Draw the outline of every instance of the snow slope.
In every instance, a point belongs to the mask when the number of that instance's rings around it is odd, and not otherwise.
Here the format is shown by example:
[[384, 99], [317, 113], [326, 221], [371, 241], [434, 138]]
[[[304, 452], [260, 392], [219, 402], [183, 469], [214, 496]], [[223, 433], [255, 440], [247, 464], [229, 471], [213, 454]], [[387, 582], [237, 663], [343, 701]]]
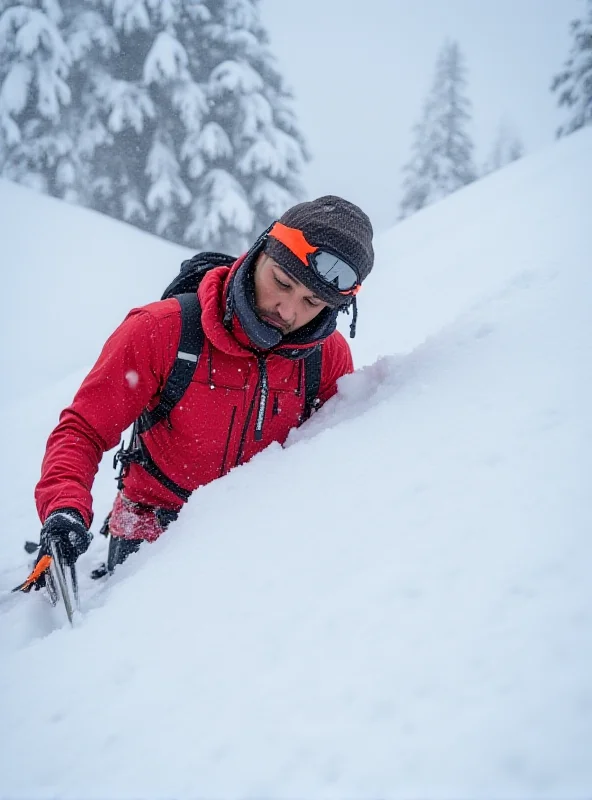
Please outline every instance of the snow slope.
[[[591, 471], [592, 383], [590, 364], [592, 277], [587, 257], [592, 197], [592, 131], [587, 130], [485, 179], [398, 226], [379, 242], [377, 270], [361, 294], [356, 359], [367, 365], [341, 382], [339, 395], [292, 437], [286, 450], [276, 446], [194, 495], [173, 530], [125, 564], [111, 580], [97, 586], [83, 577], [105, 548], [98, 540], [81, 562], [84, 612], [70, 631], [39, 596], [0, 598], [0, 797], [7, 797], [512, 798], [585, 798], [592, 794], [592, 604], [589, 476]], [[33, 519], [32, 488], [45, 435], [82, 375], [74, 372], [14, 405], [2, 436], [2, 452], [25, 452], [2, 478], [2, 504], [11, 509], [1, 544], [0, 590], [8, 590], [26, 570], [18, 545]], [[114, 489], [105, 469], [97, 482], [97, 516], [107, 508]], [[89, 310], [86, 322], [98, 335], [88, 348], [90, 364], [103, 333], [101, 314]], [[91, 258], [87, 286], [112, 291]], [[55, 215], [79, 213], [55, 204]]]
[[13, 301], [3, 304], [3, 313], [0, 317], [0, 372], [12, 376], [13, 390], [9, 398], [1, 397], [0, 403], [26, 397], [42, 385], [52, 382], [88, 365], [98, 354], [101, 342], [122, 319], [131, 306], [149, 302], [158, 297], [188, 251], [95, 212], [68, 205], [0, 178], [1, 241], [0, 248], [4, 295]]

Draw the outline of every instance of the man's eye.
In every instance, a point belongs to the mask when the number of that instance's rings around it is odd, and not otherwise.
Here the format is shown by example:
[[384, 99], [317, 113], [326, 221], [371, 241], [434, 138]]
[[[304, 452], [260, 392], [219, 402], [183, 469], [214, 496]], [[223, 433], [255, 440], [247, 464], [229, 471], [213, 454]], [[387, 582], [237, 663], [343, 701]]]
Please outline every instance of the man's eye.
[[306, 298], [308, 305], [314, 308], [318, 307], [321, 303], [315, 299], [310, 298]]
[[281, 281], [275, 274], [274, 278], [278, 286], [285, 289], [289, 289], [290, 285]]

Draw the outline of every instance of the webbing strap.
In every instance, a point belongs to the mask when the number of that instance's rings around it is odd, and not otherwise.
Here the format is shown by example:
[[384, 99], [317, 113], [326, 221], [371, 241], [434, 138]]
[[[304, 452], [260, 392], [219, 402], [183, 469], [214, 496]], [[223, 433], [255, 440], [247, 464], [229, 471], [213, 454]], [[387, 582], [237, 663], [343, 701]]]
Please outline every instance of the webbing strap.
[[144, 433], [162, 420], [169, 417], [170, 413], [183, 396], [191, 383], [204, 342], [204, 336], [201, 320], [201, 309], [196, 292], [174, 296], [181, 306], [181, 333], [177, 355], [171, 371], [161, 393], [158, 405], [153, 409], [142, 412], [139, 421], [139, 433]]
[[167, 489], [177, 496], [181, 501], [186, 502], [192, 494], [192, 490], [187, 490], [183, 488], [163, 473], [153, 460], [145, 445], [141, 445], [141, 454], [142, 458], [138, 462], [142, 468], [162, 484]]
[[315, 348], [304, 360], [305, 380], [305, 402], [303, 419], [305, 420], [309, 418], [315, 406], [318, 399], [321, 377], [322, 355], [322, 349], [320, 346]]

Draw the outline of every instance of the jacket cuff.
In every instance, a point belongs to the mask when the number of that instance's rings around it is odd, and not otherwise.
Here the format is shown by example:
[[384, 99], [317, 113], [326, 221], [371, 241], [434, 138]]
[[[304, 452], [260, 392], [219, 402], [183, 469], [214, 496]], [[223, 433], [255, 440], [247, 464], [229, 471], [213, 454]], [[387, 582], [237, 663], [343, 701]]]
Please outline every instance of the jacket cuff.
[[80, 511], [74, 508], [70, 507], [63, 507], [52, 510], [51, 512], [46, 518], [45, 522], [42, 524], [45, 524], [49, 518], [57, 514], [67, 514], [73, 517], [88, 529], [89, 525], [88, 525]]

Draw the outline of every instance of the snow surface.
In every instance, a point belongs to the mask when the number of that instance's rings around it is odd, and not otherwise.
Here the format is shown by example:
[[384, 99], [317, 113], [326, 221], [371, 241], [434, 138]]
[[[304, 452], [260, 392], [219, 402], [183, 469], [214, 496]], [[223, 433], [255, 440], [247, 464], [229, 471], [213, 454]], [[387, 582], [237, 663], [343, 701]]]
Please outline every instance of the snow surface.
[[[592, 599], [591, 564], [592, 380], [590, 365], [592, 277], [588, 255], [592, 196], [592, 130], [584, 130], [477, 183], [399, 225], [379, 241], [377, 267], [360, 296], [360, 315], [354, 353], [361, 369], [341, 381], [339, 395], [292, 436], [285, 450], [277, 445], [194, 495], [175, 527], [97, 586], [86, 575], [106, 550], [98, 537], [80, 563], [83, 610], [73, 631], [38, 594], [25, 597], [8, 594], [28, 571], [21, 544], [39, 530], [31, 496], [46, 438], [107, 334], [129, 306], [159, 295], [184, 251], [82, 210], [0, 182], [4, 294], [2, 375], [23, 377], [4, 397], [0, 497], [4, 513], [0, 576], [0, 797], [13, 798], [255, 797], [260, 798], [583, 798], [592, 795]], [[111, 505], [114, 486], [107, 456], [95, 486], [97, 522]]]

